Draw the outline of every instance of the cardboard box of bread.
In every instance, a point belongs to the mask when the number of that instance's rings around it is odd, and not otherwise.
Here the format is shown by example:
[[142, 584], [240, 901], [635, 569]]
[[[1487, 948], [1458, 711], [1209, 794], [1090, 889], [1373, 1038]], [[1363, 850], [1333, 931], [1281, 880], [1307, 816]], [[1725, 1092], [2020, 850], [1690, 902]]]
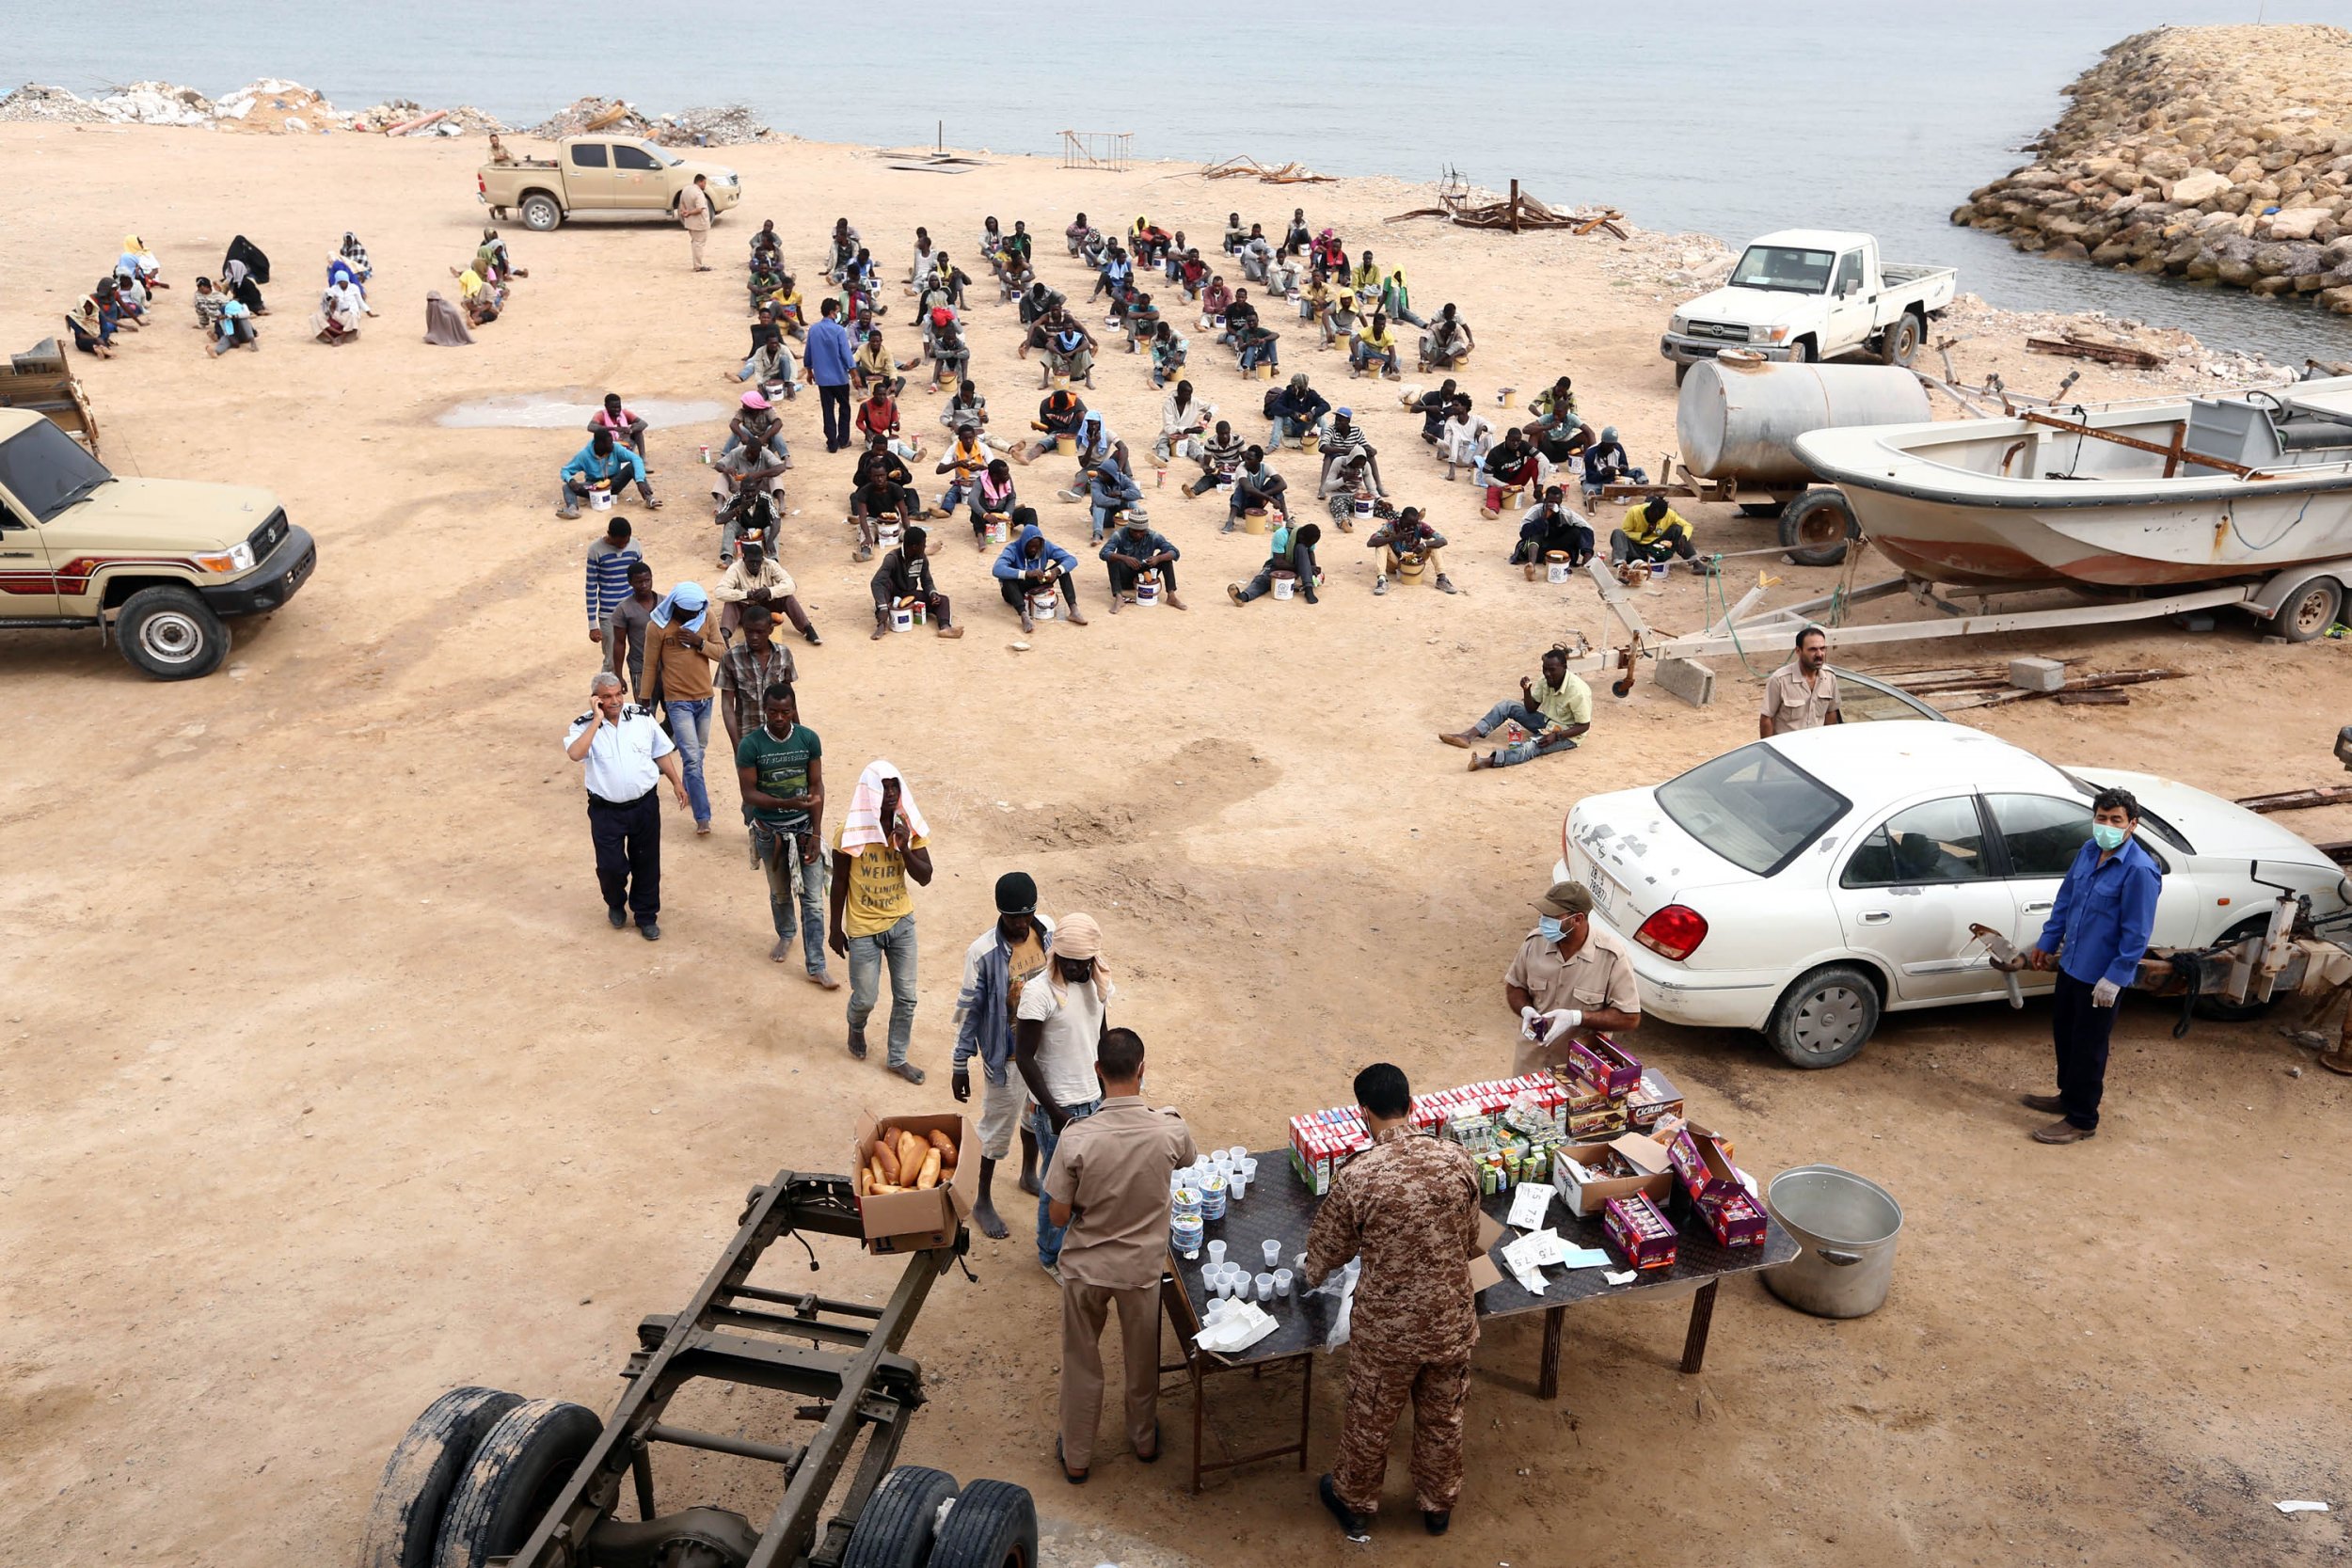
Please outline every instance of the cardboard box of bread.
[[870, 1252], [896, 1253], [952, 1245], [971, 1206], [955, 1180], [967, 1162], [971, 1137], [969, 1126], [959, 1114], [879, 1117], [862, 1112], [856, 1120], [852, 1160], [862, 1229]]

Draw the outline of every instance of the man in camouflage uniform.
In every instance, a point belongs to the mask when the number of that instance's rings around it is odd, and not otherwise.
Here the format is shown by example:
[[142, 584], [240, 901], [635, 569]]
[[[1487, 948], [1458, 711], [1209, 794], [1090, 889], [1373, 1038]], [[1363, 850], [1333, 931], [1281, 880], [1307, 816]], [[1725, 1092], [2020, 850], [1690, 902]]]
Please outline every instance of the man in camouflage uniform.
[[1415, 1408], [1411, 1466], [1418, 1502], [1429, 1534], [1444, 1534], [1461, 1485], [1463, 1420], [1477, 1322], [1467, 1261], [1478, 1255], [1480, 1185], [1472, 1162], [1461, 1148], [1415, 1132], [1409, 1125], [1410, 1091], [1403, 1070], [1381, 1062], [1360, 1071], [1353, 1086], [1374, 1146], [1339, 1173], [1311, 1225], [1304, 1272], [1309, 1285], [1317, 1285], [1352, 1257], [1363, 1259], [1354, 1296], [1346, 1402], [1335, 1469], [1319, 1480], [1319, 1496], [1351, 1539], [1364, 1539], [1380, 1498], [1391, 1433], [1408, 1395]]

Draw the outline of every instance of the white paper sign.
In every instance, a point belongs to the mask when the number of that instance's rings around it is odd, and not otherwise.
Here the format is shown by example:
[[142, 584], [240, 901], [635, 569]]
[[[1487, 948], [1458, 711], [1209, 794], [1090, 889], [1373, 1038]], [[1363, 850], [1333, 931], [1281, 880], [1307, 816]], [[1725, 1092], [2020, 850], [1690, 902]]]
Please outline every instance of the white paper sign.
[[1532, 1230], [1543, 1226], [1555, 1189], [1548, 1184], [1533, 1182], [1521, 1182], [1514, 1188], [1514, 1195], [1508, 1216], [1508, 1224], [1515, 1228]]

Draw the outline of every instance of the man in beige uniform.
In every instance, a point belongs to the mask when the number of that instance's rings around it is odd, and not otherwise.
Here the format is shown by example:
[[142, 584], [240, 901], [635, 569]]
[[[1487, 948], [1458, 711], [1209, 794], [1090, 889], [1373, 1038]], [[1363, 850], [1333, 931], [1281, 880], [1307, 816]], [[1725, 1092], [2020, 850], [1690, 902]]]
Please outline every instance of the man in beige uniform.
[[1842, 722], [1836, 678], [1827, 668], [1827, 633], [1818, 626], [1807, 626], [1797, 635], [1794, 659], [1775, 672], [1766, 682], [1759, 721], [1759, 735], [1766, 739], [1784, 732]]
[[676, 205], [679, 220], [689, 235], [693, 267], [696, 272], [711, 270], [703, 261], [707, 233], [711, 226], [712, 209], [707, 191], [707, 176], [698, 173], [690, 186], [681, 193]]
[[1199, 1158], [1193, 1136], [1173, 1111], [1152, 1111], [1139, 1098], [1145, 1051], [1135, 1031], [1115, 1027], [1101, 1037], [1094, 1067], [1104, 1096], [1099, 1111], [1068, 1122], [1052, 1155], [1043, 1184], [1053, 1224], [1064, 1227], [1058, 1263], [1063, 1297], [1060, 1427], [1056, 1452], [1071, 1483], [1083, 1483], [1090, 1467], [1104, 1384], [1099, 1338], [1114, 1304], [1120, 1322], [1127, 1433], [1134, 1453], [1144, 1463], [1155, 1462], [1160, 1452], [1157, 1421], [1160, 1282], [1168, 1253], [1171, 1173]]
[[1629, 953], [1619, 937], [1590, 921], [1592, 898], [1589, 889], [1571, 880], [1555, 884], [1535, 903], [1541, 916], [1537, 929], [1527, 937], [1504, 975], [1506, 1003], [1521, 1022], [1511, 1068], [1515, 1075], [1542, 1070], [1564, 1058], [1565, 1041], [1572, 1036], [1597, 1030], [1617, 1035], [1639, 1028], [1641, 1018], [1639, 993]]

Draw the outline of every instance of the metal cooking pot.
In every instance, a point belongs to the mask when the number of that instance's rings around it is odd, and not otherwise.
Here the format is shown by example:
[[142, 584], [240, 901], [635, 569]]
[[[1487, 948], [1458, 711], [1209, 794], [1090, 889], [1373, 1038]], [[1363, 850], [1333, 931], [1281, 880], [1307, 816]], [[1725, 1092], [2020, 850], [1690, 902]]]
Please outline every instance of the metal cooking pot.
[[1898, 1201], [1876, 1183], [1833, 1165], [1816, 1164], [1788, 1169], [1772, 1180], [1765, 1194], [1769, 1212], [1803, 1245], [1798, 1259], [1764, 1273], [1766, 1286], [1786, 1304], [1808, 1313], [1834, 1319], [1858, 1318], [1877, 1310], [1887, 1297], [1903, 1215]]

